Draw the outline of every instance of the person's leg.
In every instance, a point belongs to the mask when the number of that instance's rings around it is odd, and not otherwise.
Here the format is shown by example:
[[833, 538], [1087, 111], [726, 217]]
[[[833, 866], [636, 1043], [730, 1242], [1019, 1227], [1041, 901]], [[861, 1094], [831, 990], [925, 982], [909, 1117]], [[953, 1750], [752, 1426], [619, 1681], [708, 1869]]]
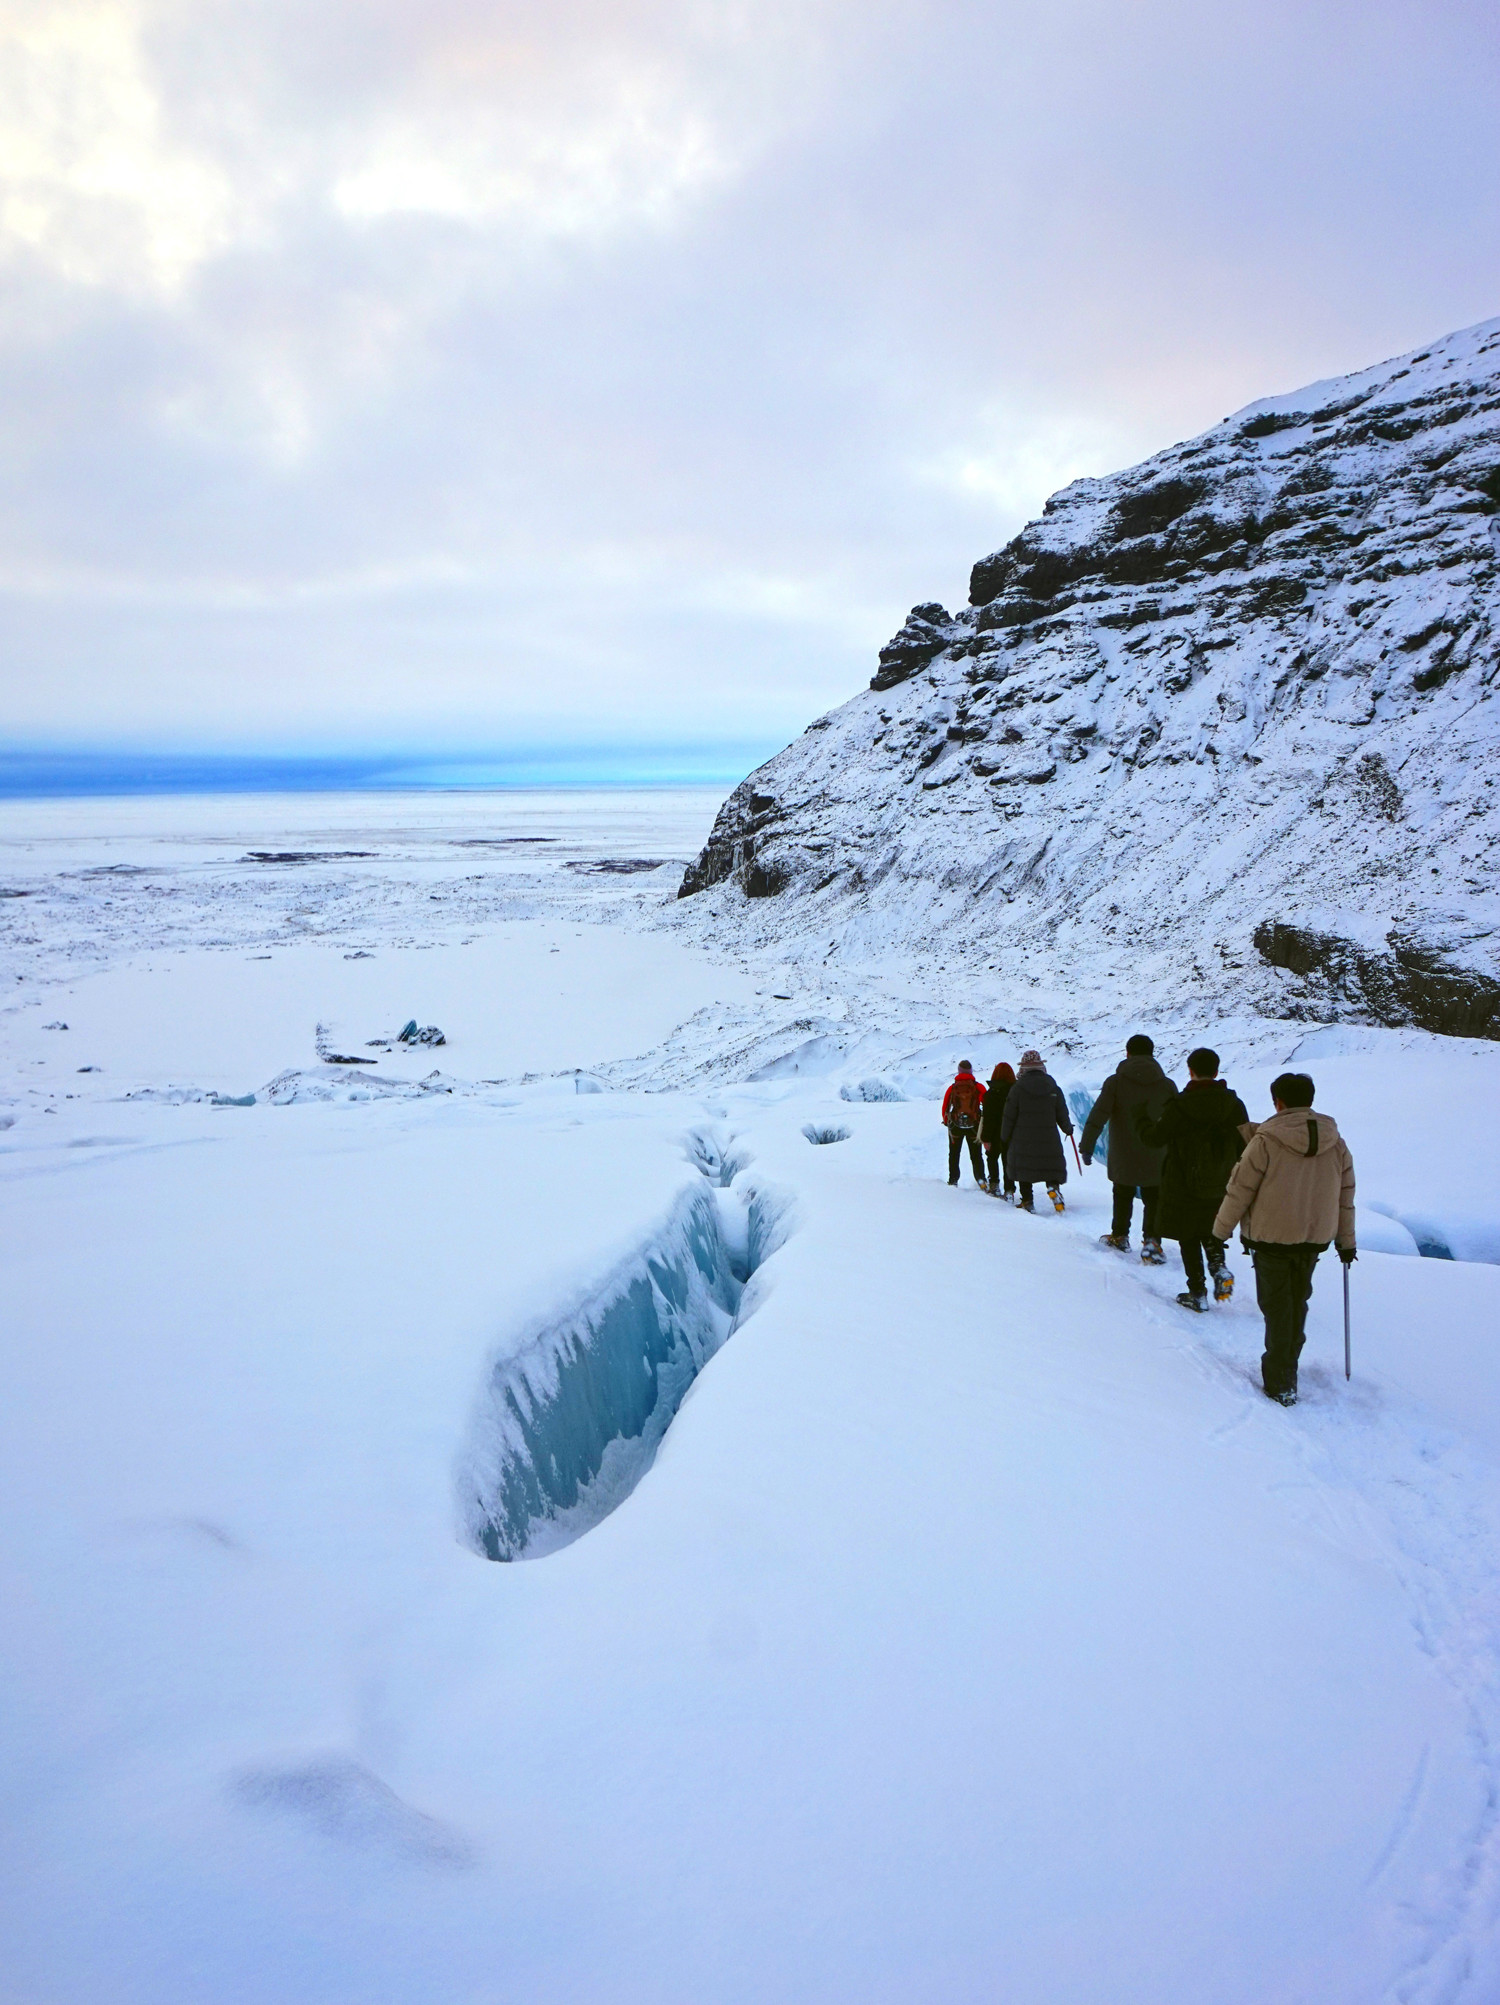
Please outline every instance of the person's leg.
[[1002, 1144], [1001, 1156], [1002, 1160], [1002, 1167], [1004, 1175], [1004, 1191], [1006, 1195], [1011, 1195], [1016, 1189], [1015, 1180], [1010, 1176], [1007, 1157], [1008, 1153]]
[[1159, 1185], [1139, 1187], [1142, 1204], [1142, 1236], [1144, 1241], [1158, 1241], [1157, 1219], [1160, 1191]]
[[1022, 1208], [1029, 1210], [1033, 1208], [1033, 1183], [1022, 1180], [1019, 1184], [1020, 1203]]
[[1187, 1285], [1187, 1292], [1194, 1297], [1206, 1297], [1207, 1289], [1202, 1244], [1196, 1236], [1183, 1235], [1179, 1242]]
[[955, 1126], [948, 1129], [948, 1181], [950, 1185], [958, 1184], [960, 1169], [961, 1133]]
[[1128, 1241], [1136, 1187], [1119, 1183], [1112, 1183], [1112, 1196], [1111, 1237]]
[[1264, 1389], [1274, 1399], [1296, 1391], [1297, 1361], [1301, 1346], [1298, 1331], [1297, 1291], [1300, 1285], [1291, 1251], [1257, 1245], [1253, 1255], [1258, 1303], [1264, 1319], [1265, 1333], [1261, 1370]]
[[992, 1193], [998, 1191], [999, 1175], [999, 1148], [986, 1142], [984, 1146], [986, 1161], [988, 1190]]
[[1210, 1237], [1203, 1241], [1207, 1258], [1208, 1269], [1213, 1278], [1215, 1299], [1219, 1301], [1227, 1301], [1232, 1297], [1234, 1285], [1233, 1275], [1227, 1264], [1225, 1241]]
[[1293, 1314], [1291, 1383], [1295, 1389], [1297, 1378], [1297, 1367], [1305, 1341], [1305, 1322], [1312, 1291], [1314, 1270], [1320, 1255], [1315, 1248], [1298, 1248], [1289, 1262], [1291, 1273]]
[[976, 1183], [983, 1189], [986, 1185], [986, 1173], [977, 1132], [969, 1131], [966, 1137], [970, 1161]]

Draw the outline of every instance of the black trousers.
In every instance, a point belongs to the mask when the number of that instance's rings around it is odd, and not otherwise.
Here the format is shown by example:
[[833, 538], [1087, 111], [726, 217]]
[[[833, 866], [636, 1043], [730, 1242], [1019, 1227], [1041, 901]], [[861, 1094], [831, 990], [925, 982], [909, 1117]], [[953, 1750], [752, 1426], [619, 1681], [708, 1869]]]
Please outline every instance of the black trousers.
[[1134, 1201], [1138, 1187], [1142, 1205], [1142, 1237], [1149, 1240], [1157, 1238], [1156, 1221], [1160, 1186], [1139, 1187], [1115, 1183], [1111, 1185], [1113, 1205], [1111, 1231], [1116, 1236], [1128, 1236], [1131, 1225]]
[[962, 1130], [955, 1126], [949, 1126], [949, 1183], [959, 1181], [961, 1149], [966, 1141], [975, 1178], [983, 1186], [986, 1182], [985, 1169], [976, 1130]]
[[1312, 1290], [1314, 1269], [1324, 1247], [1317, 1245], [1289, 1245], [1285, 1247], [1261, 1243], [1252, 1248], [1258, 1303], [1265, 1321], [1265, 1346], [1262, 1362], [1262, 1378], [1266, 1391], [1274, 1395], [1297, 1387], [1298, 1364], [1305, 1340], [1305, 1321]]
[[[992, 1189], [999, 1180], [1003, 1167], [1003, 1149], [998, 1145], [984, 1143], [984, 1151], [987, 1161], [989, 1182]], [[1014, 1188], [1013, 1181], [1006, 1170], [1004, 1177], [1004, 1188], [1008, 1192]]]
[[1205, 1235], [1201, 1236], [1179, 1236], [1179, 1244], [1189, 1292], [1196, 1295], [1206, 1294], [1205, 1257], [1209, 1269], [1215, 1269], [1221, 1264], [1224, 1254], [1224, 1242]]

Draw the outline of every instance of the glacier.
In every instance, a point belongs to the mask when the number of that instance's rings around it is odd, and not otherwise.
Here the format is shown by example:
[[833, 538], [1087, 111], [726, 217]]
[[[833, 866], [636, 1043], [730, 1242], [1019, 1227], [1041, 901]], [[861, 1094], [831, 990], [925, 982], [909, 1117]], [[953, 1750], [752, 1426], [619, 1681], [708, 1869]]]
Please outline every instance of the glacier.
[[[0, 1341], [0, 1556], [9, 1625], [0, 1742], [9, 1845], [0, 1959], [18, 1996], [425, 2004], [437, 1997], [967, 2005], [1159, 2005], [1162, 2000], [1484, 2005], [1500, 1993], [1500, 1183], [1493, 1149], [1500, 1043], [1483, 1033], [1489, 942], [1489, 334], [1481, 329], [1360, 379], [1277, 400], [1140, 470], [1079, 488], [982, 570], [965, 614], [922, 606], [865, 691], [729, 802], [661, 796], [1, 805], [0, 1065], [6, 1315]], [[1311, 1068], [1359, 1167], [1353, 1380], [1343, 1379], [1341, 1271], [1319, 1268], [1298, 1409], [1262, 1398], [1251, 1274], [1205, 1318], [1176, 1309], [1177, 1277], [1100, 1248], [1110, 1197], [1102, 1164], [1068, 1178], [1065, 1213], [1028, 1217], [946, 1182], [939, 1098], [960, 1056], [981, 1069], [1039, 1043], [1079, 1119], [1132, 1029], [1151, 1028], [1170, 1071], [1207, 1030], [1252, 1111], [1283, 1067]], [[390, 1040], [407, 1020], [444, 1026], [443, 1070]], [[1257, 539], [1210, 548], [1222, 530], [1255, 482]], [[1447, 595], [1453, 630], [1426, 634], [1415, 604]], [[1183, 599], [1137, 574], [1186, 561]], [[930, 711], [936, 728], [904, 764], [901, 730]], [[1073, 646], [1111, 670], [1064, 687]], [[1429, 525], [1401, 528], [1429, 482]]]

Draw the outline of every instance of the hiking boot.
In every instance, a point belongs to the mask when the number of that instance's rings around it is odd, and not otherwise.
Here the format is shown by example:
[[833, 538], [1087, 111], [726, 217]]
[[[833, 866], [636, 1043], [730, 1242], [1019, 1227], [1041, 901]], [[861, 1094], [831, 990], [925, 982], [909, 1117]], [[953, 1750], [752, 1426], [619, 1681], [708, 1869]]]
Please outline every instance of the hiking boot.
[[1196, 1312], [1203, 1313], [1207, 1312], [1208, 1306], [1208, 1299], [1206, 1294], [1197, 1295], [1185, 1291], [1179, 1293], [1176, 1298], [1178, 1305]]
[[1263, 1387], [1267, 1397], [1284, 1407], [1291, 1407], [1298, 1403], [1298, 1394], [1295, 1386], [1289, 1386], [1275, 1391], [1269, 1387]]
[[1028, 1213], [1034, 1213], [1034, 1204], [1023, 1199], [1018, 1201], [1017, 1208], [1021, 1211]]
[[1143, 1264], [1156, 1265], [1165, 1264], [1166, 1260], [1159, 1238], [1148, 1238], [1144, 1240], [1140, 1257]]
[[1055, 1212], [1062, 1213], [1066, 1207], [1060, 1189], [1048, 1185], [1047, 1193], [1052, 1201]]
[[1214, 1283], [1214, 1299], [1219, 1302], [1228, 1301], [1232, 1296], [1234, 1288], [1234, 1276], [1226, 1264], [1222, 1264], [1211, 1270]]
[[954, 1177], [950, 1177], [947, 1181], [949, 1187], [957, 1187], [959, 1180], [956, 1176]]
[[1100, 1243], [1101, 1245], [1120, 1252], [1128, 1252], [1130, 1246], [1129, 1235], [1110, 1233], [1101, 1236]]

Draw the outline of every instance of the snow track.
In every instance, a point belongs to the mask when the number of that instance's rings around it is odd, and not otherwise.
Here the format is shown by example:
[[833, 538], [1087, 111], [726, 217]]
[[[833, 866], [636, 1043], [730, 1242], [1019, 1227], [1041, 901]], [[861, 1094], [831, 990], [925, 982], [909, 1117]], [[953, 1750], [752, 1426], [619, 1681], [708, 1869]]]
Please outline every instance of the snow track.
[[[1270, 1410], [1259, 1389], [1260, 1318], [1254, 1307], [1253, 1272], [1237, 1257], [1239, 1289], [1234, 1303], [1190, 1320], [1169, 1301], [1180, 1277], [1151, 1276], [1098, 1249], [1091, 1259], [1162, 1302], [1157, 1325], [1217, 1395], [1232, 1398], [1237, 1409], [1205, 1437], [1208, 1449], [1234, 1457], [1259, 1454], [1267, 1429], [1281, 1430], [1297, 1466], [1274, 1484], [1281, 1498], [1297, 1497], [1296, 1513], [1315, 1537], [1363, 1564], [1374, 1564], [1398, 1582], [1420, 1651], [1451, 1689], [1467, 1723], [1472, 1807], [1447, 1866], [1431, 1872], [1420, 1901], [1404, 1901], [1383, 1917], [1397, 1974], [1380, 1995], [1398, 2005], [1439, 2005], [1500, 1995], [1500, 1957], [1494, 1944], [1500, 1915], [1500, 1531], [1500, 1499], [1493, 1466], [1438, 1416], [1404, 1400], [1364, 1364], [1348, 1384], [1337, 1364], [1320, 1360], [1317, 1328], [1301, 1373], [1301, 1401], [1290, 1415]], [[1419, 1819], [1428, 1787], [1432, 1748], [1424, 1745], [1405, 1793], [1361, 1888], [1374, 1892]], [[1322, 1322], [1324, 1356], [1332, 1354], [1339, 1272], [1331, 1256], [1319, 1268], [1313, 1323]], [[1075, 1202], [1068, 1215], [1071, 1235], [1090, 1232], [1097, 1219]]]

